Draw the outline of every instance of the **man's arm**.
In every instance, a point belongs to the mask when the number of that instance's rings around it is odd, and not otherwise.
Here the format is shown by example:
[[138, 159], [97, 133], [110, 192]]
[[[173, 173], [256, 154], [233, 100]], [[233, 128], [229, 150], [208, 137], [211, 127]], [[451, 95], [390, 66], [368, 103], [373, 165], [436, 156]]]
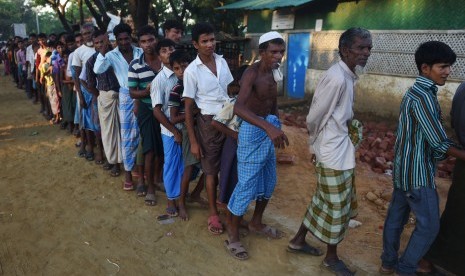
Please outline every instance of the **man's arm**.
[[181, 144], [182, 140], [182, 135], [180, 131], [175, 127], [166, 116], [161, 109], [162, 108], [162, 104], [156, 104], [156, 105], [153, 110], [153, 113], [156, 119], [166, 128], [172, 133], [173, 133], [174, 137], [176, 143]]
[[235, 131], [231, 129], [225, 125], [213, 119], [211, 123], [214, 128], [223, 133], [235, 139], [236, 141], [238, 138], [238, 132]]
[[109, 59], [106, 55], [110, 50], [110, 47], [108, 39], [105, 39], [95, 62], [93, 70], [96, 74], [100, 74], [105, 72], [111, 65], [111, 61]]
[[73, 64], [73, 68], [75, 72], [75, 78], [73, 78], [75, 86], [76, 91], [80, 102], [80, 107], [83, 108], [87, 108], [80, 85], [80, 79], [79, 77], [81, 73], [82, 69], [80, 66], [74, 66]]
[[[202, 151], [200, 147], [196, 138], [194, 124], [194, 118], [195, 114], [194, 110], [195, 104], [194, 98], [197, 93], [197, 81], [196, 77], [190, 72], [188, 67], [184, 72], [183, 82], [184, 86], [184, 91], [183, 96], [185, 100], [184, 105], [185, 103], [185, 122], [188, 133], [191, 148], [191, 152], [199, 161], [203, 156]], [[201, 114], [197, 115], [201, 117]]]
[[93, 65], [92, 58], [90, 58], [86, 63], [86, 83], [83, 83], [81, 79], [81, 81], [89, 91], [90, 92], [94, 95], [98, 97], [99, 95], [99, 91], [97, 88], [97, 76], [93, 71]]
[[257, 76], [256, 70], [246, 70], [241, 80], [241, 86], [238, 98], [234, 106], [234, 113], [240, 117], [244, 120], [258, 127], [262, 128], [273, 142], [275, 146], [279, 148], [283, 148], [289, 145], [289, 142], [287, 137], [281, 129], [277, 128], [262, 118], [258, 116], [249, 109], [247, 108], [246, 103], [249, 99], [252, 93], [253, 84]]

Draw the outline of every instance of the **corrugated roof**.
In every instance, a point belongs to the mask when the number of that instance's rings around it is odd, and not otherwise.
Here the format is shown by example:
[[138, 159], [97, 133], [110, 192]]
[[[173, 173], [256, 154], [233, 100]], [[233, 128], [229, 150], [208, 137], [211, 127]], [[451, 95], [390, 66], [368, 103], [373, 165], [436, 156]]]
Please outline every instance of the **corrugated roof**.
[[225, 9], [234, 9], [257, 10], [272, 9], [287, 7], [294, 7], [302, 5], [309, 2], [314, 0], [243, 0], [217, 8], [218, 10]]

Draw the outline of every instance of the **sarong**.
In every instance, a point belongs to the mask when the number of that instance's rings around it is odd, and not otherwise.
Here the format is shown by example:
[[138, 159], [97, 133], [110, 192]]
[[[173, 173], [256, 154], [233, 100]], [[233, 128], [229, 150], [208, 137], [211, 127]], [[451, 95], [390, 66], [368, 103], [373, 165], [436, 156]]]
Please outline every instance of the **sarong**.
[[182, 136], [182, 152], [184, 167], [187, 167], [193, 165], [198, 164], [201, 162], [199, 160], [195, 158], [191, 151], [190, 146], [189, 136], [188, 135], [187, 128], [184, 123], [182, 130], [181, 128]]
[[95, 121], [98, 116], [99, 115], [95, 115], [97, 111], [97, 104], [95, 100], [93, 102], [93, 94], [91, 94], [82, 84], [81, 86], [81, 90], [84, 97], [84, 100], [86, 104], [86, 108], [81, 108], [82, 124], [82, 128], [96, 132], [101, 130], [99, 128]]
[[197, 142], [198, 142], [201, 148], [203, 154], [203, 158], [201, 160], [202, 169], [206, 175], [217, 175], [220, 169], [220, 165], [221, 153], [225, 137], [225, 135], [212, 126], [211, 123], [213, 116], [211, 115], [202, 115], [200, 114], [196, 116], [196, 120], [197, 124], [196, 129]]
[[103, 146], [106, 158], [110, 164], [114, 164], [121, 163], [123, 158], [121, 146], [120, 120], [119, 113], [119, 96], [117, 91], [100, 91], [99, 97], [97, 98], [98, 106], [98, 114], [100, 122], [101, 134]]
[[130, 97], [128, 88], [120, 88], [119, 97], [119, 109], [121, 132], [121, 144], [123, 159], [124, 166], [126, 171], [132, 171], [135, 165], [136, 159], [137, 148], [139, 143], [139, 130], [136, 117], [133, 111], [134, 106], [133, 99]]
[[76, 98], [75, 93], [69, 85], [63, 84], [62, 87], [62, 105], [63, 117], [64, 121], [68, 122], [72, 122], [74, 121]]
[[357, 202], [354, 178], [354, 169], [345, 170], [343, 171], [326, 168], [322, 163], [317, 163], [316, 167], [317, 183], [316, 190], [308, 207], [304, 218], [303, 223], [313, 235], [325, 243], [333, 245], [338, 244], [345, 237], [350, 219], [357, 215]]
[[465, 275], [465, 251], [464, 247], [465, 243], [465, 184], [465, 162], [457, 158], [453, 173], [452, 184], [449, 189], [446, 205], [440, 220], [440, 228], [439, 233], [425, 258], [431, 261], [435, 264], [457, 275]]
[[227, 136], [224, 143], [221, 157], [221, 161], [219, 185], [219, 201], [223, 203], [227, 204], [236, 186], [238, 181], [237, 166], [237, 153], [236, 155], [237, 147], [237, 142], [233, 137]]
[[[274, 145], [264, 130], [243, 120], [239, 132], [237, 155], [238, 181], [230, 199], [228, 204], [228, 208], [235, 216], [241, 216], [245, 214], [249, 205], [252, 200], [266, 200], [270, 199], [274, 190], [276, 183], [276, 159]], [[279, 120], [275, 115], [269, 115], [264, 119], [279, 129], [281, 126]]]
[[174, 200], [180, 197], [180, 190], [182, 176], [184, 171], [184, 167], [182, 157], [182, 150], [181, 145], [176, 143], [173, 136], [169, 136], [162, 134], [164, 156], [163, 177], [166, 193], [168, 200]]
[[59, 98], [57, 94], [55, 85], [53, 84], [51, 85], [46, 85], [46, 90], [47, 96], [49, 100], [51, 108], [51, 110], [54, 115], [59, 114], [60, 110]]
[[163, 156], [163, 144], [161, 136], [161, 131], [160, 124], [153, 114], [153, 111], [150, 104], [140, 101], [138, 110], [137, 119], [138, 124], [140, 132], [140, 136], [142, 141], [142, 145], [143, 155], [152, 150], [155, 156]]

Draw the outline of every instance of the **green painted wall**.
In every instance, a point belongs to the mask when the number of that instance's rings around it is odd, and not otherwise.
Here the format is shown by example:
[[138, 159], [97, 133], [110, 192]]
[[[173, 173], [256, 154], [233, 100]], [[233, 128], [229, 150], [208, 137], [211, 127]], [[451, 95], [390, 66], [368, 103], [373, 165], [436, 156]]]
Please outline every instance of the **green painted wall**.
[[[370, 0], [348, 1], [322, 0], [316, 0], [316, 1], [300, 7], [295, 12], [295, 29], [314, 29], [316, 19], [323, 19], [323, 30], [344, 30], [351, 27], [356, 26], [362, 27], [373, 30], [444, 30], [465, 29], [465, 1], [451, 0]], [[249, 13], [248, 33], [262, 33], [270, 30], [272, 13], [269, 11], [263, 11]]]

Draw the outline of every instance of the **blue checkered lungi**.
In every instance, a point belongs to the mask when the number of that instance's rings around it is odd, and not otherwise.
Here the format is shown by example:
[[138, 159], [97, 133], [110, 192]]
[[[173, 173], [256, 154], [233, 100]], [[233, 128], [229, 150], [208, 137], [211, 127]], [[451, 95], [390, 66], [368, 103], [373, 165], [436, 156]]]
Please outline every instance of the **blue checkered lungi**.
[[[270, 199], [274, 190], [276, 183], [276, 159], [274, 145], [264, 130], [243, 120], [239, 130], [237, 155], [238, 165], [238, 182], [230, 199], [228, 207], [231, 213], [237, 216], [241, 216], [245, 214], [249, 205], [252, 200], [266, 200]], [[282, 128], [279, 119], [274, 115], [268, 115], [265, 120], [278, 128]]]
[[121, 132], [121, 145], [123, 158], [123, 162], [125, 171], [132, 171], [135, 165], [136, 159], [137, 150], [139, 143], [139, 130], [136, 117], [133, 111], [134, 106], [133, 99], [130, 97], [128, 88], [120, 88], [119, 97], [119, 109]]

